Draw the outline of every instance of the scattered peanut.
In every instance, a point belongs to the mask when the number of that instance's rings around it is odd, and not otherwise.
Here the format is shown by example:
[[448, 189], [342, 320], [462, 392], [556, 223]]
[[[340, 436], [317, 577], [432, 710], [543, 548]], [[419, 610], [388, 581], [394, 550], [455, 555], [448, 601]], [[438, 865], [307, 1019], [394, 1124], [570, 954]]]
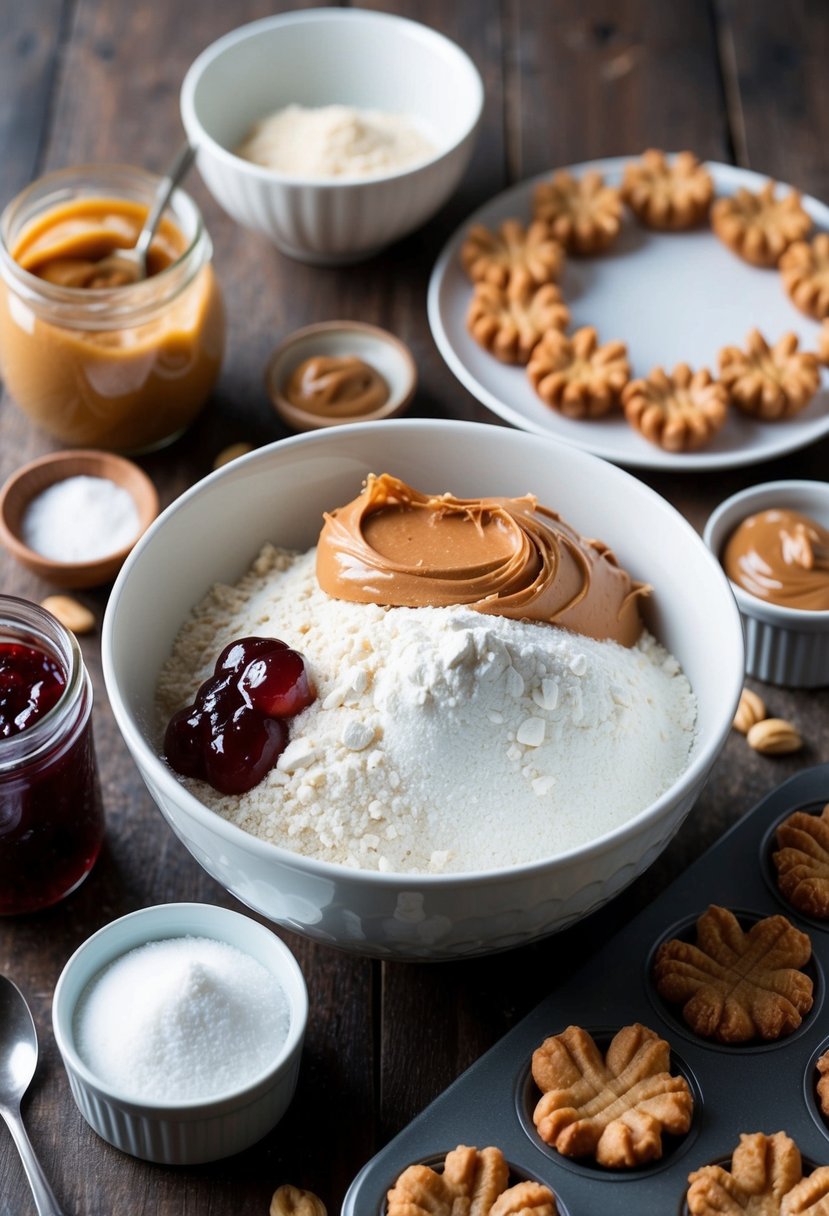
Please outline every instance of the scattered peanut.
[[746, 736], [752, 726], [766, 718], [767, 714], [765, 703], [759, 695], [748, 688], [743, 688], [733, 722], [733, 728]]
[[221, 450], [214, 460], [213, 469], [215, 470], [232, 461], [252, 451], [253, 445], [246, 442], [238, 442], [228, 446]]
[[752, 725], [747, 734], [747, 741], [752, 748], [762, 754], [783, 754], [798, 751], [803, 745], [803, 740], [794, 725], [786, 720], [775, 718], [768, 718]]
[[47, 597], [41, 602], [41, 606], [48, 611], [67, 629], [77, 635], [89, 633], [95, 628], [95, 617], [91, 610], [74, 598], [64, 595], [53, 595]]
[[321, 1199], [311, 1192], [299, 1189], [290, 1185], [282, 1185], [274, 1192], [270, 1206], [270, 1216], [327, 1216], [327, 1210]]

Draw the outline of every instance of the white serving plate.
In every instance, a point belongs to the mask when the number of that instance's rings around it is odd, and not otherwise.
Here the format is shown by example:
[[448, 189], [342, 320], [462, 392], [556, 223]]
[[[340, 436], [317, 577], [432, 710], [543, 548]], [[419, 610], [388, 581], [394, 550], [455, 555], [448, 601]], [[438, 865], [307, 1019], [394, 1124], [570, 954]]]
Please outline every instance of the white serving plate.
[[[571, 330], [589, 324], [596, 327], [601, 342], [619, 338], [627, 344], [634, 375], [646, 375], [657, 363], [669, 368], [682, 361], [717, 372], [717, 351], [726, 344], [741, 345], [749, 329], [756, 326], [770, 342], [792, 329], [805, 349], [815, 350], [820, 325], [797, 310], [786, 294], [778, 271], [752, 267], [728, 250], [708, 227], [680, 233], [661, 233], [646, 229], [627, 213], [620, 238], [610, 253], [591, 258], [569, 258], [561, 286], [572, 317]], [[593, 421], [573, 421], [550, 410], [535, 393], [523, 367], [504, 365], [477, 344], [467, 331], [465, 318], [473, 289], [459, 261], [460, 246], [473, 222], [492, 228], [507, 218], [530, 219], [533, 187], [551, 177], [550, 171], [519, 184], [495, 197], [473, 214], [450, 239], [437, 260], [429, 283], [428, 316], [434, 339], [450, 370], [481, 403], [515, 427], [557, 438], [621, 465], [649, 469], [704, 470], [750, 465], [797, 450], [829, 434], [829, 375], [823, 371], [821, 390], [807, 408], [791, 420], [761, 423], [731, 409], [727, 422], [709, 446], [698, 452], [671, 454], [649, 443], [628, 425], [621, 413]], [[765, 175], [723, 164], [708, 163], [718, 196], [732, 194], [741, 186], [755, 191], [767, 180]], [[577, 175], [595, 168], [616, 186], [630, 157], [617, 157], [567, 167]], [[805, 195], [802, 204], [819, 228], [829, 229], [829, 206]]]

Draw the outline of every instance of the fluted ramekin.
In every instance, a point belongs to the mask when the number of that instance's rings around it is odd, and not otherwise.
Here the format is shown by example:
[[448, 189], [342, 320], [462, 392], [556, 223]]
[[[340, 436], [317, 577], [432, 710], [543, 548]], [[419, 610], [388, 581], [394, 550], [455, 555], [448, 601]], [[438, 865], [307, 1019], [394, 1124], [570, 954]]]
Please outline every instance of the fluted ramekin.
[[[299, 967], [289, 949], [267, 928], [237, 912], [209, 904], [179, 903], [144, 908], [105, 925], [80, 946], [65, 965], [55, 990], [53, 1005], [53, 1029], [75, 1101], [85, 1120], [99, 1136], [120, 1150], [142, 1159], [168, 1165], [197, 1164], [232, 1155], [257, 1142], [277, 1124], [289, 1105], [295, 1091], [308, 1012], [307, 990]], [[268, 1069], [251, 1083], [210, 1100], [166, 1103], [133, 1100], [102, 1080], [81, 1060], [75, 1044], [74, 1023], [75, 1008], [88, 983], [107, 965], [146, 942], [188, 936], [207, 937], [233, 946], [254, 958], [276, 977], [285, 992], [289, 1008], [288, 1036]]]
[[[783, 607], [759, 599], [732, 582], [732, 588], [740, 610], [745, 636], [747, 674], [769, 684], [793, 687], [819, 687], [829, 684], [829, 611], [812, 611]], [[704, 530], [704, 540], [713, 553], [720, 558], [726, 542], [740, 522], [752, 515], [774, 507], [795, 510], [829, 529], [829, 483], [804, 480], [781, 480], [751, 487], [726, 499], [711, 515]]]

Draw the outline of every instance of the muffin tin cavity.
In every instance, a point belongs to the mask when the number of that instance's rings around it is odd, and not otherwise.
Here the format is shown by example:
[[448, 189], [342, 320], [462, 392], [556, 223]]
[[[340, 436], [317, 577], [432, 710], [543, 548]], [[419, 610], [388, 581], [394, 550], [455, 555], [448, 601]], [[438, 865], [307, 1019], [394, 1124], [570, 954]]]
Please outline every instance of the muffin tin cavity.
[[[732, 1153], [716, 1156], [694, 1168], [698, 1169], [705, 1165], [712, 1165], [719, 1166], [727, 1172], [731, 1172]], [[802, 1165], [802, 1173], [804, 1177], [812, 1173], [818, 1166], [820, 1162], [802, 1155], [801, 1159]], [[679, 1203], [678, 1216], [692, 1216], [687, 1200], [687, 1192], [688, 1188], [686, 1179], [686, 1185]], [[739, 1135], [735, 1142], [735, 1147], [739, 1139]]]
[[[792, 1031], [773, 1040], [765, 1040], [758, 1036], [743, 1042], [726, 1043], [697, 1034], [685, 1021], [682, 1015], [682, 1005], [669, 1003], [658, 992], [654, 979], [654, 967], [656, 956], [663, 943], [675, 939], [690, 943], [697, 943], [697, 919], [705, 911], [704, 907], [672, 925], [653, 944], [645, 962], [645, 985], [651, 1005], [668, 1028], [666, 1035], [672, 1042], [674, 1036], [679, 1035], [712, 1051], [734, 1054], [765, 1052], [773, 1051], [801, 1036], [812, 1026], [823, 1002], [824, 988], [823, 971], [812, 945], [812, 953], [807, 963], [799, 969], [812, 981], [812, 1007], [802, 1015], [801, 1024]], [[761, 920], [771, 915], [785, 914], [776, 909], [765, 912], [751, 911], [734, 907], [730, 907], [742, 930], [746, 933]], [[794, 925], [794, 917], [786, 916]], [[800, 932], [805, 931], [795, 924]]]
[[825, 1038], [817, 1046], [809, 1058], [804, 1070], [802, 1079], [804, 1100], [807, 1108], [815, 1123], [824, 1138], [829, 1142], [829, 1117], [823, 1113], [817, 1089], [820, 1074], [817, 1067], [819, 1059], [829, 1051], [829, 1038]]
[[[512, 1187], [522, 1182], [535, 1182], [547, 1187], [553, 1192], [556, 1203], [556, 1216], [579, 1216], [566, 1207], [550, 1182], [546, 1181], [536, 1173], [526, 1169], [517, 1167], [512, 1161], [508, 1160], [509, 1173], [508, 1186]], [[442, 1175], [446, 1155], [457, 1146], [453, 1144], [443, 1152], [431, 1154], [412, 1161], [407, 1164], [424, 1166]], [[382, 1200], [374, 1210], [376, 1216], [388, 1216], [387, 1194], [393, 1187], [406, 1166], [396, 1173], [388, 1177]], [[482, 1143], [479, 1148], [485, 1147]]]
[[800, 805], [794, 804], [778, 817], [763, 836], [760, 847], [760, 864], [761, 872], [773, 896], [779, 903], [783, 912], [792, 919], [809, 926], [808, 931], [816, 930], [824, 934], [829, 933], [829, 917], [822, 919], [797, 909], [782, 892], [778, 884], [778, 873], [772, 855], [780, 849], [777, 840], [777, 830], [795, 811], [820, 817], [829, 799], [829, 785], [827, 785], [826, 795], [823, 799]]
[[[639, 1181], [675, 1165], [696, 1140], [702, 1120], [703, 1097], [699, 1083], [693, 1071], [680, 1055], [672, 1051], [670, 1055], [669, 1072], [684, 1077], [691, 1092], [694, 1106], [691, 1127], [685, 1135], [679, 1136], [663, 1133], [662, 1138], [663, 1152], [659, 1159], [629, 1168], [610, 1168], [600, 1165], [590, 1156], [575, 1158], [565, 1156], [543, 1140], [535, 1127], [533, 1113], [542, 1095], [532, 1076], [531, 1060], [527, 1060], [516, 1080], [515, 1091], [515, 1108], [522, 1128], [533, 1145], [557, 1167], [585, 1176], [610, 1182]], [[614, 1035], [620, 1027], [591, 1029], [588, 1025], [587, 1029], [604, 1056]], [[551, 1028], [550, 1034], [557, 1034], [562, 1027]]]

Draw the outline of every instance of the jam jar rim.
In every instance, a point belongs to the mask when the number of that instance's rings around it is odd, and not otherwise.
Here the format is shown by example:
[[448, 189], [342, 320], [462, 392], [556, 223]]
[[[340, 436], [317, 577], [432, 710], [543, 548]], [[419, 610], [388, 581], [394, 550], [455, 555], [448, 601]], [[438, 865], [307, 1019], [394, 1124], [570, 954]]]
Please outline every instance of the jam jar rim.
[[[150, 204], [162, 177], [140, 167], [116, 163], [91, 163], [57, 170], [39, 177], [17, 194], [0, 213], [0, 275], [6, 284], [51, 323], [69, 329], [102, 331], [140, 326], [150, 320], [177, 298], [212, 259], [213, 247], [197, 202], [179, 186], [167, 206], [178, 225], [183, 228], [189, 243], [175, 261], [147, 279], [115, 287], [93, 289], [52, 284], [24, 269], [12, 256], [11, 246], [28, 223], [48, 210], [74, 198], [117, 197]], [[52, 190], [44, 195], [43, 189], [52, 186]]]
[[[50, 646], [52, 653], [56, 652], [66, 668], [66, 684], [55, 704], [31, 726], [7, 738], [0, 738], [0, 779], [10, 773], [39, 760], [55, 745], [57, 732], [70, 730], [77, 722], [73, 714], [83, 693], [88, 692], [88, 707], [91, 712], [91, 685], [77, 638], [50, 613], [39, 605], [18, 597], [2, 595], [0, 599], [0, 641], [13, 628], [25, 630], [30, 634], [37, 634], [30, 642]], [[44, 635], [43, 628], [37, 630], [37, 623], [53, 632], [54, 638]], [[24, 615], [34, 619], [29, 622], [23, 620]]]

